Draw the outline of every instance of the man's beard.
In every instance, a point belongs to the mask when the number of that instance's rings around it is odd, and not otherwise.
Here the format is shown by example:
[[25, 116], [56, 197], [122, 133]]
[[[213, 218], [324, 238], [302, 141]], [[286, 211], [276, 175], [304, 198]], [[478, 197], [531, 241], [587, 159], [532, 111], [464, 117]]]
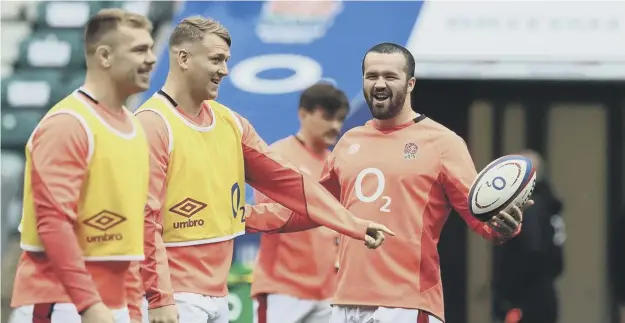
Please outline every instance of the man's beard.
[[375, 119], [382, 120], [387, 120], [392, 118], [396, 116], [400, 113], [402, 109], [407, 96], [407, 92], [394, 92], [387, 90], [389, 97], [385, 103], [383, 103], [384, 107], [378, 107], [374, 106], [374, 95], [373, 91], [367, 92], [365, 91], [364, 95], [369, 108], [372, 115]]

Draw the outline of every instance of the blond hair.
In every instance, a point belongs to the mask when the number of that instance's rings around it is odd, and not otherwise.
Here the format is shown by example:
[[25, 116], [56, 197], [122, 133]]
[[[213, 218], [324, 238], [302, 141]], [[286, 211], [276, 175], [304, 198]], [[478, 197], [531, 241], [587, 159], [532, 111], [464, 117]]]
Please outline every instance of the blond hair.
[[127, 26], [133, 28], [147, 29], [150, 33], [153, 28], [152, 23], [144, 16], [127, 11], [123, 9], [115, 8], [101, 9], [97, 14], [90, 18], [86, 24], [84, 34], [84, 40], [85, 50], [87, 54], [93, 54], [105, 35], [115, 30], [120, 26]]
[[176, 46], [186, 42], [201, 42], [207, 33], [216, 35], [223, 39], [231, 47], [231, 37], [228, 30], [221, 24], [217, 21], [211, 18], [205, 18], [201, 16], [193, 16], [184, 19], [178, 24], [170, 36], [169, 43], [170, 46]]

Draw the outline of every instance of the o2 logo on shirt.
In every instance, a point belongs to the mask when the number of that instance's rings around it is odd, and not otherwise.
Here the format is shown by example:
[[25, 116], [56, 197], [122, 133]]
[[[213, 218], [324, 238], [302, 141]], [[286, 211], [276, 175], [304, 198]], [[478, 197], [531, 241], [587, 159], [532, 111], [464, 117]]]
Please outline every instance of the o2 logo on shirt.
[[[392, 201], [390, 197], [382, 194], [385, 188], [385, 177], [383, 173], [380, 169], [376, 168], [367, 168], [358, 173], [354, 186], [355, 194], [357, 198], [361, 201], [365, 203], [372, 203], [381, 198], [385, 203], [378, 209], [382, 212], [388, 213], [391, 212], [390, 207]], [[367, 175], [371, 175], [376, 177], [377, 183], [377, 187], [373, 194], [367, 196], [363, 193], [363, 189], [362, 184], [364, 179]]]
[[231, 204], [233, 216], [236, 219], [240, 212], [240, 214], [242, 223], [245, 222], [245, 208], [241, 203], [242, 198], [241, 194], [241, 190], [238, 182], [235, 182], [231, 189]]

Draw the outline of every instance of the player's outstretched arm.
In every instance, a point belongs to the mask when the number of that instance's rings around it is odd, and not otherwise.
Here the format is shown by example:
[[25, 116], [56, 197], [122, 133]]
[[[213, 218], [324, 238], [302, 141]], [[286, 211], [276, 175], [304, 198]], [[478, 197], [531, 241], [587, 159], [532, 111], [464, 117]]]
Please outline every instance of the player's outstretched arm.
[[145, 259], [141, 264], [141, 272], [146, 298], [148, 302], [148, 310], [149, 322], [178, 322], [178, 317], [174, 300], [166, 252], [162, 237], [162, 226], [160, 213], [165, 201], [167, 168], [169, 161], [169, 135], [166, 124], [160, 116], [150, 110], [138, 112], [137, 117], [145, 132], [149, 143], [150, 155], [150, 178], [147, 202], [144, 213], [144, 247]]
[[294, 212], [277, 203], [255, 189], [254, 194], [255, 205], [245, 205], [246, 227], [246, 232], [253, 233], [284, 233], [304, 231], [316, 228], [320, 226], [317, 222], [315, 222], [308, 217]]
[[[294, 167], [274, 153], [270, 152], [266, 144], [257, 134], [247, 120], [240, 118], [243, 126], [243, 149], [247, 182], [268, 197], [298, 214], [309, 218], [313, 221], [352, 238], [369, 242], [373, 240], [381, 243], [383, 236], [382, 232], [392, 233], [387, 227], [357, 218], [344, 208], [328, 190], [329, 186], [324, 187], [307, 175], [301, 173]], [[324, 174], [329, 173], [326, 169], [331, 169], [332, 165], [327, 162], [325, 167]], [[250, 219], [256, 215], [251, 214]]]
[[[246, 231], [252, 233], [262, 232], [265, 233], [285, 233], [303, 231], [315, 228], [321, 225], [307, 214], [294, 212], [283, 206], [268, 199], [265, 200], [269, 203], [261, 203], [254, 205], [245, 205], [246, 223]], [[366, 246], [370, 248], [377, 248], [382, 244], [385, 238], [384, 233], [394, 235], [394, 233], [383, 225], [373, 222], [369, 222], [367, 228], [366, 234], [364, 238]], [[322, 180], [321, 185], [328, 188], [332, 187], [330, 177], [325, 177], [326, 181]]]
[[312, 220], [307, 216], [296, 213], [277, 203], [260, 203], [258, 204], [245, 206], [246, 224], [246, 232], [251, 233], [286, 233], [304, 231], [316, 228], [321, 225]]
[[[283, 206], [273, 201], [257, 191], [255, 195], [257, 204], [253, 205], [246, 205], [246, 231], [252, 233], [286, 233], [303, 231], [316, 228], [322, 226], [312, 219], [306, 214], [302, 214], [294, 212]], [[366, 245], [372, 249], [382, 244], [384, 237], [383, 232], [395, 235], [384, 226], [370, 221], [365, 239]], [[340, 193], [340, 186], [335, 176], [328, 175], [327, 166], [320, 184], [326, 188], [338, 201]]]
[[88, 169], [89, 142], [86, 131], [78, 119], [68, 114], [56, 114], [43, 121], [28, 144], [31, 154], [31, 182], [38, 233], [54, 272], [60, 281], [72, 302], [80, 313], [92, 307], [100, 309], [101, 299], [89, 273], [86, 268], [81, 249], [74, 231], [73, 225], [77, 217], [76, 212], [81, 191]]
[[503, 235], [494, 230], [486, 224], [473, 217], [470, 213], [470, 207], [468, 203], [468, 196], [472, 182], [476, 179], [477, 173], [474, 164], [464, 140], [455, 134], [452, 133], [443, 135], [439, 140], [438, 147], [441, 157], [442, 170], [440, 179], [446, 194], [452, 206], [460, 215], [465, 221], [471, 230], [479, 234], [483, 237], [496, 243], [501, 243], [517, 235], [521, 231], [520, 221], [518, 226], [513, 228], [511, 234], [507, 235]]

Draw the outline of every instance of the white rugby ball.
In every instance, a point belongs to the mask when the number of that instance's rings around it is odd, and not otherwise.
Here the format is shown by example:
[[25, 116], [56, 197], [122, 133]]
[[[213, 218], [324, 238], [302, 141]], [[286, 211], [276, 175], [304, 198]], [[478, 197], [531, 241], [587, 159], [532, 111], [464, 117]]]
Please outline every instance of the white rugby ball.
[[536, 177], [535, 169], [530, 159], [526, 157], [518, 155], [508, 155], [497, 159], [489, 164], [480, 172], [471, 186], [468, 199], [471, 214], [480, 221], [485, 222], [490, 220], [501, 211], [507, 211], [514, 205], [521, 207], [528, 201], [535, 187]]

